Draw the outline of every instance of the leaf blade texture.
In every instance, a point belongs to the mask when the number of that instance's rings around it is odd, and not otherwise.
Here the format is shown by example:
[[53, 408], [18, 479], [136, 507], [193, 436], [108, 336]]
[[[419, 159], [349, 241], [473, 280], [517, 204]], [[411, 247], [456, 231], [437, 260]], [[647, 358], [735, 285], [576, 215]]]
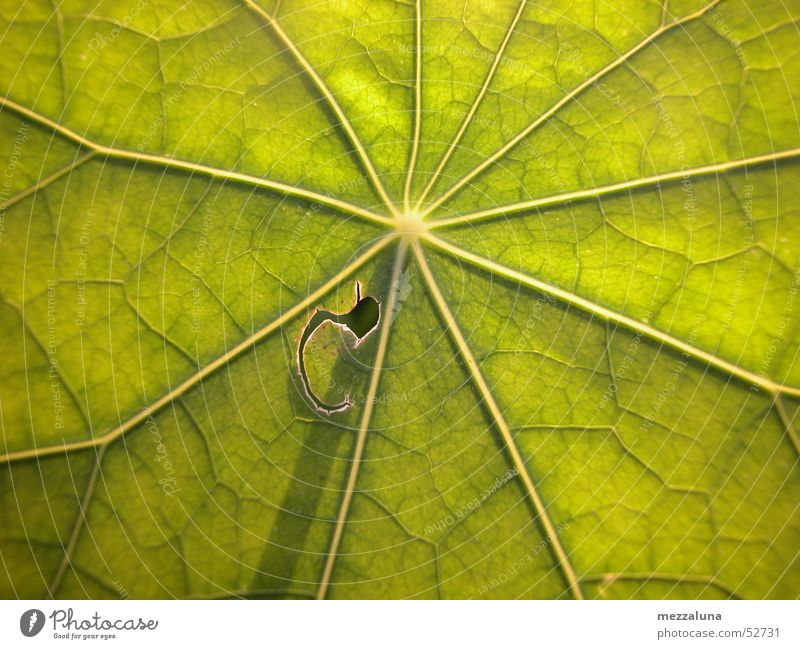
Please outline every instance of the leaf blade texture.
[[[800, 4], [717, 0], [456, 3], [449, 0], [320, 2], [8, 1], [0, 9], [0, 159], [4, 167], [0, 205], [0, 419], [0, 592], [4, 597], [567, 598], [796, 598], [800, 593], [800, 502], [798, 412], [800, 405], [799, 180]], [[381, 303], [380, 322], [362, 344], [328, 322], [305, 348], [309, 380], [326, 403], [352, 402], [344, 412], [321, 414], [308, 402], [297, 368], [297, 342], [316, 309], [350, 313], [355, 285]]]

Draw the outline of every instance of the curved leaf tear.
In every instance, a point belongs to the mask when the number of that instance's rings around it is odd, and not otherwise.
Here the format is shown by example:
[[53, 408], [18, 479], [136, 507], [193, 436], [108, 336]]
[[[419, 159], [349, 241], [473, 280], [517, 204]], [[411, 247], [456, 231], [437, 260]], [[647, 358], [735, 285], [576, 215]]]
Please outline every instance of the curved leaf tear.
[[340, 314], [325, 310], [316, 310], [304, 329], [298, 344], [297, 357], [298, 372], [307, 396], [311, 400], [318, 411], [328, 415], [346, 410], [353, 405], [353, 401], [346, 395], [344, 400], [337, 404], [329, 404], [316, 395], [310, 384], [310, 380], [306, 369], [304, 352], [305, 348], [315, 331], [326, 322], [330, 322], [334, 325], [346, 329], [356, 336], [354, 347], [359, 346], [378, 326], [381, 314], [380, 303], [373, 296], [366, 296], [362, 298], [360, 282], [356, 281], [356, 302], [352, 309], [346, 313]]

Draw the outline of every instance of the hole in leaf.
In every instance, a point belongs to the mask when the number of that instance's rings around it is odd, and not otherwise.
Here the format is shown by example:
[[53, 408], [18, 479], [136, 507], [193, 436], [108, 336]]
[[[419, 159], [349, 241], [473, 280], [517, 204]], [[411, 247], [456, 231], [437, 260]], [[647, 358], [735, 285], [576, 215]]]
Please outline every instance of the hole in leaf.
[[361, 288], [360, 283], [356, 281], [356, 302], [351, 310], [345, 313], [336, 313], [326, 310], [317, 310], [308, 322], [298, 342], [297, 357], [298, 370], [306, 395], [312, 402], [317, 410], [326, 414], [343, 411], [354, 404], [346, 395], [344, 400], [336, 404], [329, 404], [317, 395], [311, 385], [305, 361], [305, 349], [317, 329], [328, 322], [349, 331], [356, 337], [355, 346], [360, 345], [376, 328], [380, 320], [380, 305], [377, 299], [371, 296], [361, 296]]

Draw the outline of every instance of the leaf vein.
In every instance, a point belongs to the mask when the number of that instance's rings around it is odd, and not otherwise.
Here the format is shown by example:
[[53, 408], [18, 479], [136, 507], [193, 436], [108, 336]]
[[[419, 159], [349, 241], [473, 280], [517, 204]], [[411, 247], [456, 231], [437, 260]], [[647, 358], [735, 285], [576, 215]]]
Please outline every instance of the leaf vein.
[[571, 593], [575, 599], [584, 599], [579, 580], [523, 459], [517, 446], [512, 433], [482, 374], [469, 346], [448, 306], [428, 265], [419, 242], [414, 242], [414, 251], [417, 262], [426, 284], [474, 382], [500, 433], [507, 451], [511, 457], [515, 470], [523, 483], [530, 501], [541, 522], [555, 554], [559, 568], [562, 572]]
[[800, 397], [800, 388], [776, 382], [769, 378], [750, 371], [683, 341], [648, 324], [605, 307], [579, 295], [507, 267], [503, 265], [457, 247], [431, 234], [426, 234], [425, 240], [436, 247], [458, 258], [484, 270], [547, 294], [578, 308], [591, 315], [622, 325], [631, 330], [647, 336], [651, 339], [669, 346], [696, 360], [704, 363], [773, 394], [781, 393]]
[[581, 83], [543, 113], [505, 144], [482, 162], [477, 165], [428, 206], [423, 213], [425, 217], [445, 202], [470, 181], [501, 158], [563, 107], [600, 79], [626, 62], [637, 53], [664, 34], [679, 26], [701, 17], [722, 0], [712, 0], [701, 9], [680, 19], [660, 27], [646, 38]]
[[275, 319], [195, 373], [152, 403], [107, 432], [92, 439], [7, 453], [0, 455], [0, 464], [39, 458], [94, 447], [107, 445], [141, 424], [149, 417], [172, 403], [214, 373], [228, 364], [308, 308], [329, 292], [339, 283], [351, 275], [395, 239], [395, 236], [387, 236], [379, 240], [342, 270], [301, 301]]
[[103, 145], [92, 141], [73, 130], [18, 103], [7, 97], [0, 97], [0, 106], [8, 109], [54, 131], [64, 137], [93, 151], [97, 154], [110, 158], [154, 165], [191, 173], [196, 173], [224, 180], [265, 188], [286, 196], [303, 199], [331, 207], [348, 215], [352, 215], [383, 226], [393, 226], [393, 220], [367, 209], [315, 191], [294, 186], [241, 172], [230, 171], [203, 164], [195, 163], [169, 156], [139, 152]]

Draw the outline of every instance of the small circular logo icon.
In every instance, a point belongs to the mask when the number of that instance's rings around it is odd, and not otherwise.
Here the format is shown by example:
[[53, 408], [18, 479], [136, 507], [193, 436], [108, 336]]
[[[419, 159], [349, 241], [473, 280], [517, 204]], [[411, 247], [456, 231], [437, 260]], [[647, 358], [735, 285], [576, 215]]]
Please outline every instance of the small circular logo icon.
[[20, 621], [20, 629], [23, 635], [27, 637], [31, 637], [35, 636], [43, 629], [45, 622], [45, 615], [41, 610], [35, 609], [30, 609], [22, 614]]

